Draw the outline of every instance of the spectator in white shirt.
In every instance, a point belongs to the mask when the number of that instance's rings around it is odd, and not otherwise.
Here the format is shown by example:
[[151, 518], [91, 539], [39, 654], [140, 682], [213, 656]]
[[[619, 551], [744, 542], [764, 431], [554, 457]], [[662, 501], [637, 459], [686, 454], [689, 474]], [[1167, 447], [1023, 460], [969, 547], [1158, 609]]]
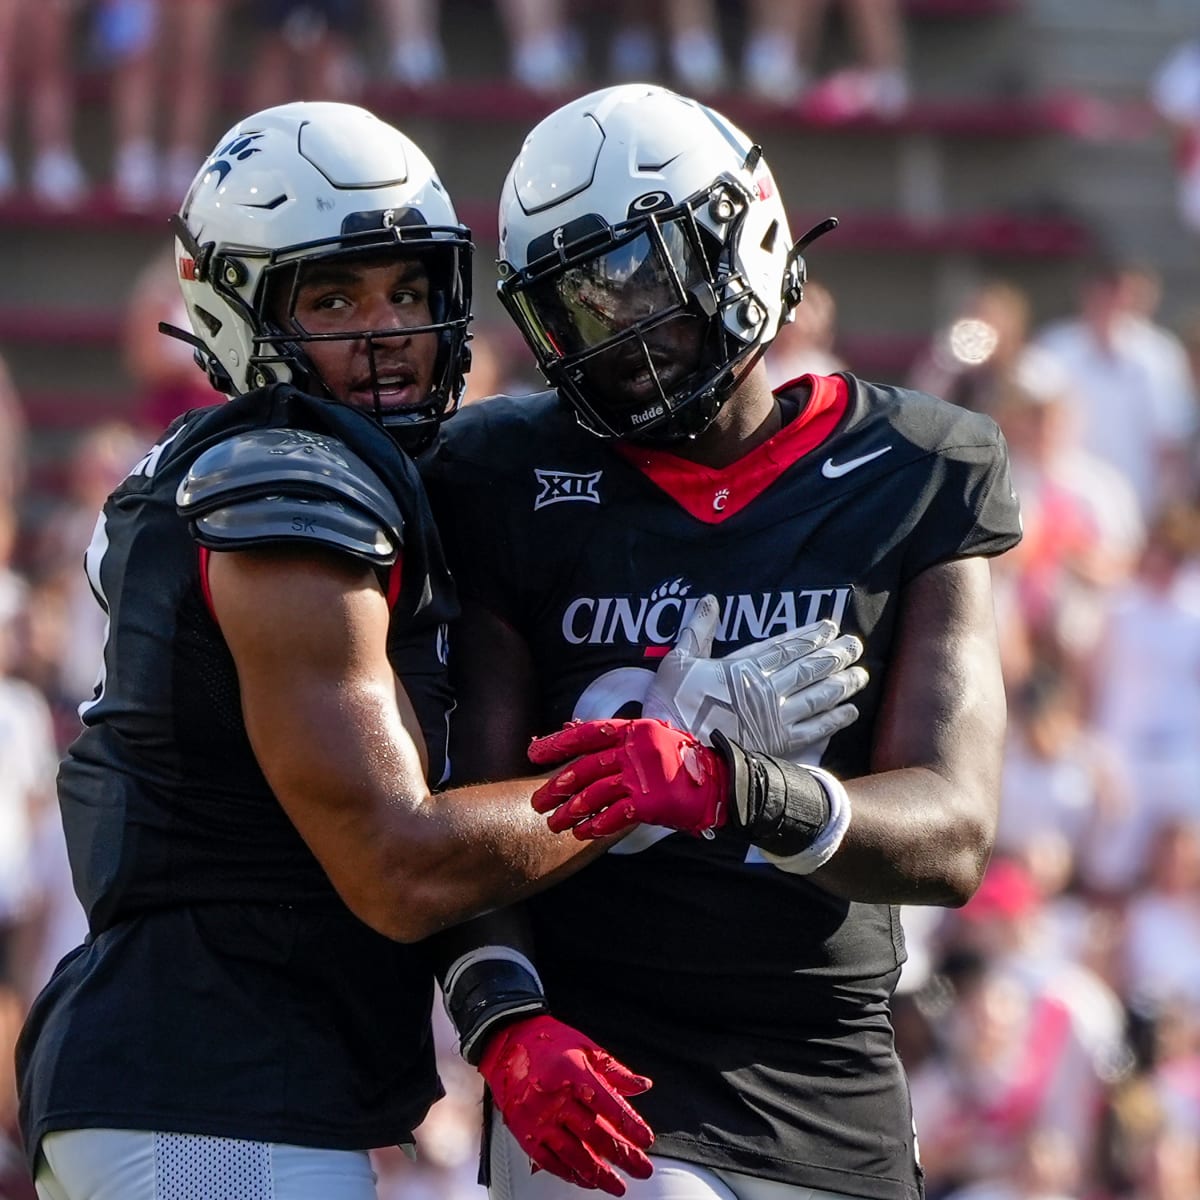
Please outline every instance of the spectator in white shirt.
[[1080, 409], [1082, 446], [1122, 472], [1136, 490], [1144, 518], [1151, 520], [1161, 506], [1182, 494], [1188, 442], [1195, 422], [1195, 385], [1187, 357], [1180, 340], [1144, 315], [1145, 269], [1127, 264], [1108, 262], [1095, 265], [1082, 284], [1077, 316], [1053, 324], [1040, 334], [1035, 343], [1054, 355], [1068, 373]]
[[1169, 819], [1200, 820], [1200, 631], [1200, 593], [1189, 583], [1200, 552], [1200, 515], [1192, 508], [1171, 508], [1153, 525], [1137, 577], [1115, 594], [1096, 667], [1094, 723], [1101, 739], [1126, 762], [1134, 798], [1126, 828], [1107, 841], [1111, 849], [1106, 869], [1109, 886], [1119, 890], [1133, 887], [1145, 865], [1149, 847], [1158, 829]]

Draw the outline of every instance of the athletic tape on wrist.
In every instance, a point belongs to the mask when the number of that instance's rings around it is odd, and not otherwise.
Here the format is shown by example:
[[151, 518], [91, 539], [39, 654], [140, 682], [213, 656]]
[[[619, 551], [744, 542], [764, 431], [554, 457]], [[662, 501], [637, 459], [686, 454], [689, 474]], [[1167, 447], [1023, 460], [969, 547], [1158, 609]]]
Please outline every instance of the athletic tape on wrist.
[[807, 766], [805, 767], [820, 783], [828, 798], [830, 806], [830, 815], [824, 827], [811, 844], [801, 852], [788, 856], [779, 856], [761, 850], [765, 859], [778, 869], [792, 874], [805, 875], [815, 871], [829, 862], [840, 847], [851, 820], [851, 802], [845, 787], [834, 775], [821, 767]]
[[500, 1025], [511, 1023], [515, 1018], [549, 1012], [541, 981], [534, 966], [526, 956], [514, 948], [501, 945], [490, 945], [477, 948], [459, 957], [447, 971], [442, 985], [446, 1010], [460, 1039], [459, 1051], [466, 1061], [476, 1065], [489, 1033]]
[[782, 857], [790, 857], [806, 849], [821, 833], [829, 822], [831, 807], [825, 787], [806, 767], [763, 752], [748, 750], [731, 741], [718, 728], [711, 735], [713, 749], [723, 758], [728, 769], [731, 809], [727, 828], [741, 833], [751, 844]]

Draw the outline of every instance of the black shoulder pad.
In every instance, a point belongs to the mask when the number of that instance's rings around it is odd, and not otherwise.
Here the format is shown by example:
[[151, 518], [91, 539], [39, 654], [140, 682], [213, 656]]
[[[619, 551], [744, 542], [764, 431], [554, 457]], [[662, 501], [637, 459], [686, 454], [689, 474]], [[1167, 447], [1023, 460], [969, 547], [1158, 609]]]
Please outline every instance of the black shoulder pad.
[[179, 513], [190, 522], [196, 541], [211, 549], [228, 549], [299, 540], [320, 543], [386, 567], [395, 561], [403, 542], [403, 519], [397, 502], [376, 472], [338, 440], [321, 434], [293, 429], [263, 429], [237, 434], [205, 450], [193, 464], [177, 490], [176, 502]]

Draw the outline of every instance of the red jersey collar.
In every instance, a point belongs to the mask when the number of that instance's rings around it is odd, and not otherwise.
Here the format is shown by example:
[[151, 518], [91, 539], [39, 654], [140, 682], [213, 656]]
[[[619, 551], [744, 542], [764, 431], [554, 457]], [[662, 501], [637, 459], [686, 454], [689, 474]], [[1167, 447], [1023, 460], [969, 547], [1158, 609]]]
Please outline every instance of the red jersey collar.
[[612, 448], [695, 518], [707, 524], [719, 524], [745, 508], [803, 456], [824, 442], [837, 426], [849, 404], [849, 387], [842, 376], [805, 375], [776, 390], [781, 393], [805, 381], [811, 386], [810, 398], [800, 413], [772, 437], [729, 466], [717, 469], [696, 463], [661, 449], [617, 441]]

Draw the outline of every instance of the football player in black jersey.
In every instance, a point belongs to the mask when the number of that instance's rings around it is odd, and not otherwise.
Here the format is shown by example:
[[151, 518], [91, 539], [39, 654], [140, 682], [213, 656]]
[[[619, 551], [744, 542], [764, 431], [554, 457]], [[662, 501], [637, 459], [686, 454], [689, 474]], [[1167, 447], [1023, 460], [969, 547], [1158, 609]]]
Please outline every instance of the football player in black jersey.
[[[555, 1015], [580, 1025], [656, 1085], [634, 1103], [655, 1129], [654, 1176], [630, 1185], [638, 1200], [918, 1199], [923, 1185], [906, 1081], [894, 1047], [888, 1007], [905, 955], [897, 904], [962, 905], [977, 887], [993, 844], [1004, 709], [987, 559], [1020, 539], [1003, 438], [990, 420], [927, 396], [842, 375], [800, 378], [772, 393], [761, 356], [802, 295], [806, 238], [793, 244], [780, 195], [759, 147], [716, 112], [653, 85], [607, 88], [559, 108], [529, 134], [504, 185], [500, 207], [500, 298], [530, 344], [552, 391], [474, 405], [441, 430], [422, 470], [463, 603], [450, 662], [456, 693], [456, 771], [490, 779], [523, 774], [531, 735], [579, 722], [533, 744], [536, 762], [562, 765], [535, 799], [554, 827], [588, 838], [605, 829], [632, 831], [584, 870], [526, 903], [538, 968]], [[741, 674], [727, 653], [818, 620], [861, 640], [870, 681], [857, 698], [859, 719], [798, 754], [754, 739], [727, 711]], [[568, 1200], [572, 1185], [531, 1169], [499, 1120], [489, 1152], [496, 1200]], [[681, 632], [728, 664], [723, 688], [664, 687], [655, 669]], [[774, 723], [765, 707], [754, 738]]]
[[[59, 795], [74, 878], [91, 930], [34, 1003], [18, 1049], [22, 1129], [40, 1195], [57, 1200], [162, 1200], [183, 1195], [286, 1200], [367, 1200], [376, 1194], [366, 1148], [406, 1142], [439, 1092], [429, 1015], [434, 981], [429, 934], [573, 870], [601, 851], [548, 830], [529, 805], [532, 783], [431, 792], [447, 776], [445, 631], [457, 605], [420, 482], [409, 456], [455, 407], [464, 386], [472, 245], [429, 161], [407, 137], [360, 108], [301, 102], [246, 118], [223, 138], [194, 181], [175, 223], [178, 270], [198, 359], [230, 400], [178, 418], [106, 502], [86, 558], [90, 581], [109, 618], [102, 674], [59, 775]], [[617, 1168], [643, 1175], [651, 1132], [623, 1098], [648, 1084], [548, 1014], [532, 972], [516, 954], [458, 960], [444, 987], [465, 1044], [483, 1053], [503, 1017], [505, 1045], [482, 1064], [500, 1108], [541, 1166], [619, 1194]]]

